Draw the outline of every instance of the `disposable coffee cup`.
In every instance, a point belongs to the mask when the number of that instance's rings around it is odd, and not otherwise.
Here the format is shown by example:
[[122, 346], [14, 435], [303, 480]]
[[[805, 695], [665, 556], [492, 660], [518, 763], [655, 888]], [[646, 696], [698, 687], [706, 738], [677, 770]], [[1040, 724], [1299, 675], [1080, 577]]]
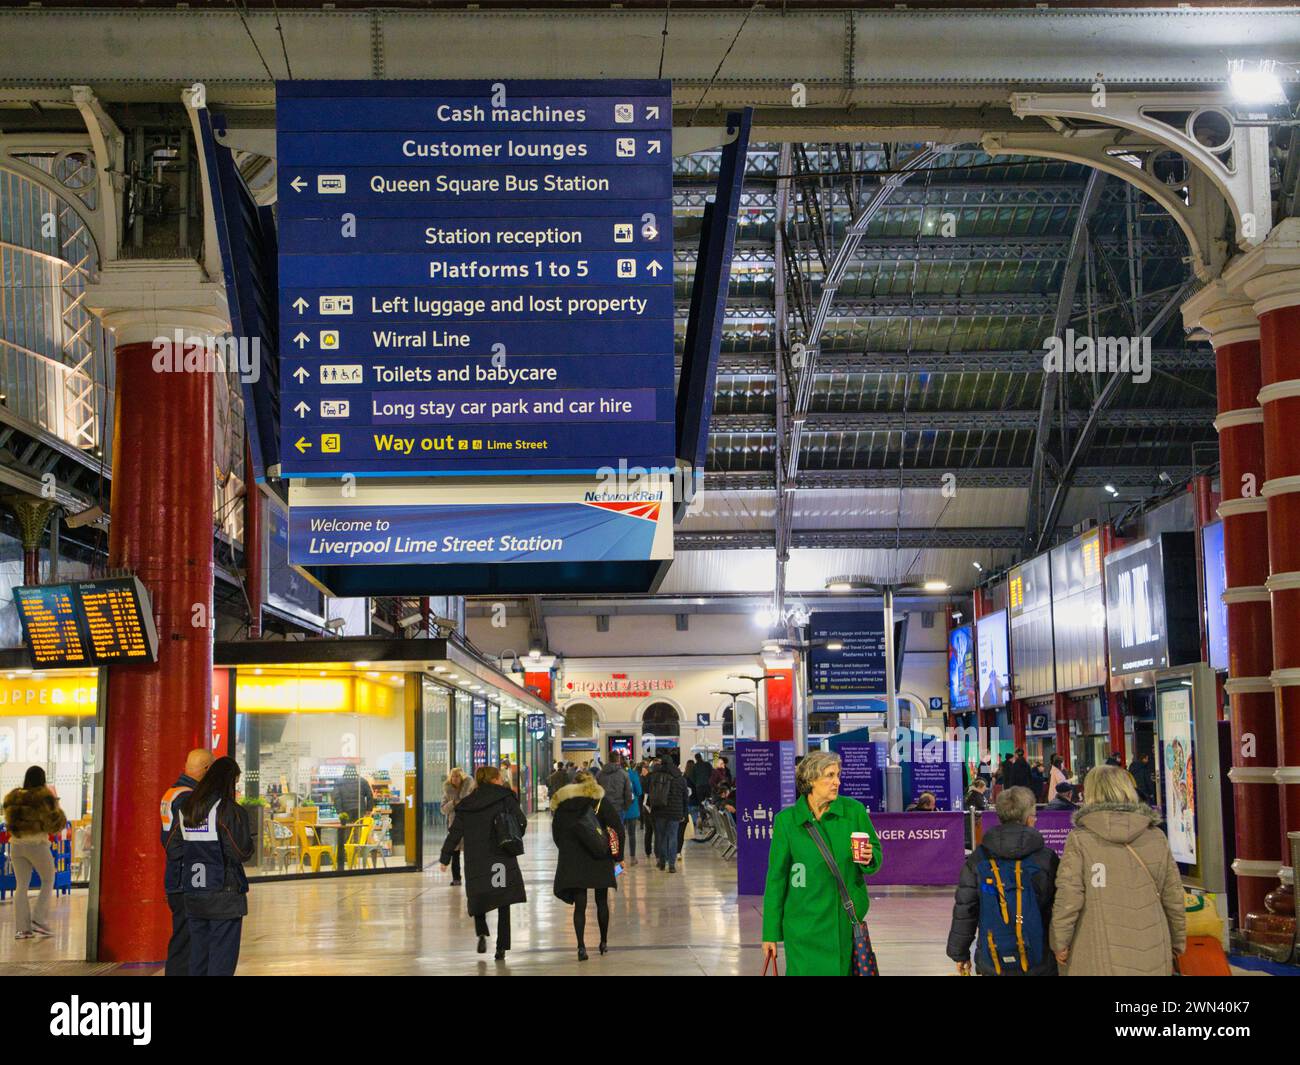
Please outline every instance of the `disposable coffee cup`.
[[851, 846], [852, 858], [855, 863], [866, 864], [870, 861], [869, 850], [871, 843], [871, 838], [869, 834], [864, 832], [856, 832], [851, 834]]

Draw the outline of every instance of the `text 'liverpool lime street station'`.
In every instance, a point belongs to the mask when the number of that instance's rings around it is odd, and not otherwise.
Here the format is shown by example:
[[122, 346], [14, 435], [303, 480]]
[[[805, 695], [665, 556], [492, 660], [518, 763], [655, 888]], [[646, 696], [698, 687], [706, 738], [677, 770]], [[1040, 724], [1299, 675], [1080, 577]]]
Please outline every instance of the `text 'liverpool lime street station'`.
[[[432, 499], [410, 478], [436, 480], [443, 505], [460, 478], [500, 478], [489, 497], [459, 498], [455, 538], [441, 537], [436, 526], [450, 513], [429, 503], [382, 513], [366, 495], [343, 506], [322, 507], [318, 491], [296, 492], [293, 557], [299, 564], [542, 561], [649, 556], [662, 510], [651, 500], [590, 491], [602, 469], [672, 470], [675, 459], [671, 95], [667, 82], [285, 82], [276, 89], [280, 217], [281, 475], [291, 479], [405, 478], [405, 504]], [[543, 491], [539, 479], [587, 477], [587, 492]], [[535, 499], [508, 490], [521, 477], [538, 490]]]

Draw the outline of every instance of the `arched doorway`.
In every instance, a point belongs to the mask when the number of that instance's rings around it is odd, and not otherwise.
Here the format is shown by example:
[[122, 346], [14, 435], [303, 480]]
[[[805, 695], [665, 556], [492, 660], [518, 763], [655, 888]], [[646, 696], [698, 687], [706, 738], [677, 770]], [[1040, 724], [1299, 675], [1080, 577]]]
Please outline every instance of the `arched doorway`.
[[644, 753], [648, 756], [656, 754], [672, 753], [680, 765], [681, 760], [680, 743], [680, 719], [677, 709], [669, 703], [657, 702], [647, 707], [642, 716], [642, 744]]
[[561, 737], [559, 758], [564, 761], [571, 761], [580, 766], [590, 763], [598, 752], [598, 718], [594, 707], [584, 703], [577, 703], [564, 708], [564, 722]]

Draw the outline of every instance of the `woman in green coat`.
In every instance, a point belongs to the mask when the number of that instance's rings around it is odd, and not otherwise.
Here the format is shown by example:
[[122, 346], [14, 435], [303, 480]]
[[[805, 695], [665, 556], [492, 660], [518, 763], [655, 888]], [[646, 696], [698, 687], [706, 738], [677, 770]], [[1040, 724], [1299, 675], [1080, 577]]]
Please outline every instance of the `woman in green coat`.
[[[776, 957], [778, 942], [784, 942], [788, 975], [849, 976], [852, 967], [853, 933], [836, 881], [810, 831], [818, 832], [827, 845], [849, 891], [859, 921], [865, 918], [870, 904], [864, 877], [879, 871], [882, 861], [880, 842], [864, 804], [840, 793], [840, 756], [826, 752], [812, 752], [802, 760], [797, 770], [798, 800], [776, 816], [773, 827], [763, 909], [763, 948], [765, 956]], [[866, 863], [854, 863], [850, 838], [853, 833], [867, 833], [871, 839]]]

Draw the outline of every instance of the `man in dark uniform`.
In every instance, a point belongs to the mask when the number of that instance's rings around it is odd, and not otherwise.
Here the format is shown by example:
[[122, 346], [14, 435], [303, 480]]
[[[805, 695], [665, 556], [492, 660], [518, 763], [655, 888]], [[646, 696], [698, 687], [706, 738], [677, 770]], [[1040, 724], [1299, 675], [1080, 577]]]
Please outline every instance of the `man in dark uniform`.
[[[190, 934], [183, 895], [181, 862], [179, 858], [174, 861], [169, 859], [166, 864], [165, 889], [172, 916], [172, 930], [165, 969], [165, 976], [190, 975]], [[179, 830], [179, 813], [180, 805], [205, 775], [213, 760], [212, 752], [202, 749], [189, 751], [183, 772], [172, 787], [165, 792], [160, 803], [161, 835], [162, 846], [166, 849], [170, 833]]]

